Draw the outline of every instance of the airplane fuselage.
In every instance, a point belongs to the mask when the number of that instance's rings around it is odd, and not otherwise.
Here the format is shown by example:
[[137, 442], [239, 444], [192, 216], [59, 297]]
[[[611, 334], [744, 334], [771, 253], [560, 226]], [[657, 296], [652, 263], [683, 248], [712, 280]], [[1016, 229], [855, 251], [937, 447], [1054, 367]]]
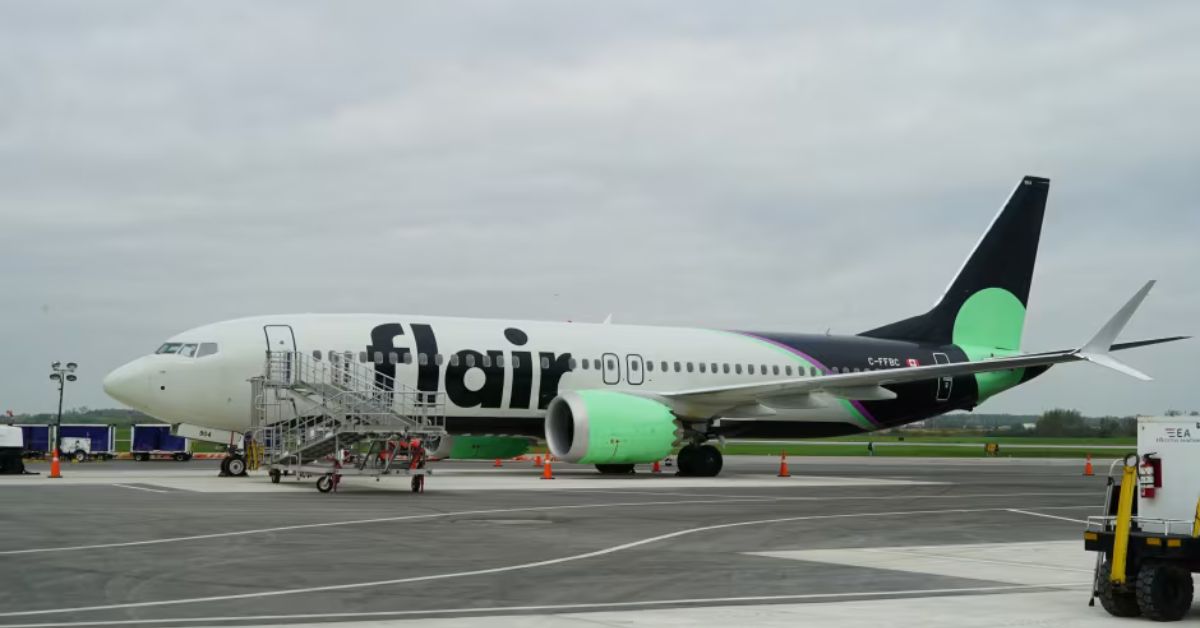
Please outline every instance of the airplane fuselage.
[[[159, 419], [233, 430], [248, 428], [251, 415], [251, 378], [263, 374], [266, 350], [297, 351], [318, 360], [345, 359], [371, 365], [376, 372], [415, 390], [445, 393], [447, 428], [452, 433], [496, 433], [542, 436], [546, 407], [563, 391], [607, 389], [640, 393], [671, 392], [851, 372], [965, 361], [968, 355], [957, 345], [935, 345], [864, 337], [746, 332], [693, 328], [393, 315], [337, 315], [299, 314], [238, 319], [192, 329], [170, 338], [160, 349], [117, 370], [104, 383], [111, 395]], [[953, 410], [974, 407], [981, 399], [978, 375], [894, 385], [895, 400], [826, 399], [818, 408], [747, 408], [743, 416], [722, 416], [716, 431], [727, 436], [819, 436], [869, 431], [911, 422]], [[196, 358], [197, 348], [206, 344], [216, 351]], [[1011, 383], [1018, 383], [1024, 375], [1015, 373]]]

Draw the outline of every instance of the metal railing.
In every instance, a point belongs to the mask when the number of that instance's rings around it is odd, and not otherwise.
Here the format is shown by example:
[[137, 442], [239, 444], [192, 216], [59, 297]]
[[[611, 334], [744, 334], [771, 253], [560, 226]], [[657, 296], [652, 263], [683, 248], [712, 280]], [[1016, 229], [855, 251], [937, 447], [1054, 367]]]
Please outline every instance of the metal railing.
[[267, 351], [263, 376], [251, 379], [253, 400], [252, 427], [247, 436], [262, 450], [263, 463], [270, 464], [285, 460], [295, 464], [317, 459], [369, 437], [392, 435], [398, 438], [435, 438], [445, 434], [445, 393], [418, 391], [374, 370], [373, 365], [352, 361], [352, 355], [331, 352], [326, 361], [300, 352]]

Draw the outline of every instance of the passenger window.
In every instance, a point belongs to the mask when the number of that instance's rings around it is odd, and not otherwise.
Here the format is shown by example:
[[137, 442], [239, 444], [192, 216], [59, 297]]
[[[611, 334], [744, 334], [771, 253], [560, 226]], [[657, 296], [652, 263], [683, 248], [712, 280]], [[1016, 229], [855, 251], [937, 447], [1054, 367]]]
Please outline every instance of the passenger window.
[[455, 367], [459, 366], [460, 362], [460, 356], [457, 354], [452, 354], [449, 359], [450, 365]]
[[661, 371], [662, 372], [667, 372], [669, 371], [668, 364], [665, 360], [660, 363]]
[[701, 373], [705, 373], [707, 372], [707, 368], [706, 363], [701, 362], [700, 364], [699, 362], [699, 372]]
[[196, 357], [202, 357], [215, 354], [218, 352], [218, 347], [217, 343], [201, 343], [197, 352]]
[[589, 364], [590, 360], [585, 358], [581, 360], [581, 366], [583, 370], [588, 370], [589, 368]]
[[368, 361], [368, 356], [366, 352], [362, 351], [363, 352], [359, 352], [359, 359], [360, 363], [367, 363]]
[[435, 359], [435, 364], [439, 366], [443, 365], [444, 361], [444, 357], [443, 354], [438, 353], [434, 355]]
[[675, 360], [674, 365], [674, 371], [677, 373], [681, 372], [681, 363]]
[[647, 361], [646, 364], [646, 371], [651, 373], [654, 369], [654, 365], [653, 361]]
[[322, 352], [319, 350], [314, 350], [312, 353], [314, 360], [320, 361], [322, 356]]
[[740, 375], [742, 372], [742, 366], [740, 363], [734, 365], [735, 371], [735, 373]]
[[179, 351], [179, 355], [183, 357], [194, 357], [197, 348], [197, 344], [184, 344]]
[[786, 365], [784, 371], [785, 371], [785, 375], [789, 377], [792, 376], [792, 368], [790, 365]]
[[774, 365], [772, 368], [772, 373], [777, 376], [780, 374], [780, 370], [778, 365]]
[[639, 370], [637, 361], [630, 361], [629, 365], [631, 371], [637, 371]]
[[496, 356], [495, 361], [496, 366], [502, 369], [505, 365], [504, 357], [502, 356]]
[[407, 351], [403, 353], [403, 364], [412, 364], [413, 361], [413, 357], [411, 353]]
[[541, 357], [541, 367], [544, 371], [545, 370], [550, 368], [550, 363], [549, 358], [545, 357]]
[[373, 362], [378, 365], [383, 365], [383, 351], [376, 351], [373, 355]]
[[692, 373], [694, 370], [694, 366], [692, 362], [687, 362], [686, 365], [686, 369], [688, 373]]
[[767, 375], [768, 373], [768, 366], [764, 364], [761, 367], [760, 373], [763, 375]]
[[418, 364], [424, 366], [429, 365], [428, 354], [424, 353], [420, 353], [418, 357]]
[[568, 366], [569, 370], [575, 370], [576, 368], [576, 360], [573, 358], [569, 358], [568, 361]]
[[482, 367], [486, 368], [490, 368], [492, 366], [491, 361], [491, 357], [488, 355], [482, 355], [481, 358], [481, 363]]
[[747, 366], [747, 372], [750, 376], [755, 374], [755, 365], [751, 364]]
[[521, 363], [520, 358], [519, 356], [514, 355], [512, 358], [512, 366], [514, 369], [519, 368]]
[[465, 356], [465, 363], [468, 368], [473, 368], [476, 364], [475, 356], [473, 354], [469, 354]]
[[711, 363], [710, 367], [713, 374], [717, 374], [719, 371], [718, 364], [716, 363]]
[[391, 365], [396, 365], [399, 361], [399, 357], [397, 352], [393, 351], [388, 353], [388, 363]]

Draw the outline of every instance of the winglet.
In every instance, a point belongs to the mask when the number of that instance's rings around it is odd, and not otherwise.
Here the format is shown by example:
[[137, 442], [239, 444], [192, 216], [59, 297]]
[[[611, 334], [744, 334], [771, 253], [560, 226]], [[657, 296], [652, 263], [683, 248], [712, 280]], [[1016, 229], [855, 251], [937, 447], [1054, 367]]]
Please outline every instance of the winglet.
[[1092, 362], [1145, 381], [1152, 380], [1149, 376], [1112, 358], [1109, 353], [1117, 337], [1120, 333], [1156, 282], [1151, 279], [1121, 308], [1110, 319], [1096, 334], [1093, 338], [1076, 352], [1079, 357]]

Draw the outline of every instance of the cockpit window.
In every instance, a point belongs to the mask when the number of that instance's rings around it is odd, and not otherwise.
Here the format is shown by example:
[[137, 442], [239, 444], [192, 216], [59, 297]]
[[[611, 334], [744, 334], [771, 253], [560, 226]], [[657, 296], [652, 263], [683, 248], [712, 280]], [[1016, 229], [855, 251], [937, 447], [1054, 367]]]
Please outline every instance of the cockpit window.
[[200, 344], [195, 357], [202, 357], [215, 354], [217, 353], [219, 348], [217, 343], [206, 342]]
[[188, 344], [184, 344], [179, 350], [178, 354], [183, 357], [194, 357], [197, 349], [197, 344], [192, 343]]
[[201, 357], [216, 354], [219, 348], [217, 343], [188, 343], [168, 342], [159, 347], [155, 354], [175, 354], [186, 358]]
[[180, 349], [183, 343], [165, 343], [154, 353], [159, 354], [172, 354], [177, 353]]

